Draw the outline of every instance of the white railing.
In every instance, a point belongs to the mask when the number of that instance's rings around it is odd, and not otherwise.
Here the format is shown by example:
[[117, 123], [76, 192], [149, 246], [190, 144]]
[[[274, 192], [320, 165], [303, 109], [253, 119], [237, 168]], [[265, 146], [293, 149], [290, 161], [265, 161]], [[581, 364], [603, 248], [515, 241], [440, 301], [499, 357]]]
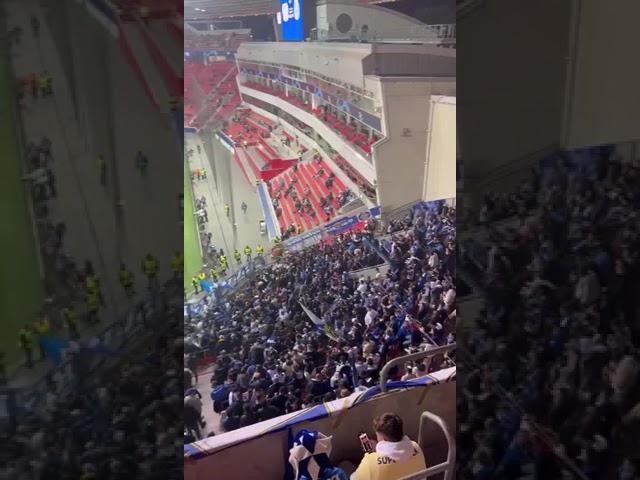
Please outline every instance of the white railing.
[[437, 355], [446, 355], [451, 351], [456, 349], [456, 343], [446, 345], [437, 347], [411, 354], [401, 356], [387, 362], [381, 370], [380, 373], [380, 389], [383, 393], [387, 391], [387, 381], [390, 370], [394, 367], [406, 364], [406, 362], [428, 358], [431, 363]]
[[431, 421], [437, 425], [442, 431], [446, 439], [448, 447], [447, 459], [442, 463], [428, 468], [422, 471], [402, 478], [401, 480], [424, 480], [437, 474], [443, 473], [443, 480], [452, 480], [454, 476], [456, 453], [456, 446], [448, 427], [445, 421], [441, 417], [430, 412], [424, 411], [420, 418], [419, 433], [418, 438], [420, 441], [427, 421]]

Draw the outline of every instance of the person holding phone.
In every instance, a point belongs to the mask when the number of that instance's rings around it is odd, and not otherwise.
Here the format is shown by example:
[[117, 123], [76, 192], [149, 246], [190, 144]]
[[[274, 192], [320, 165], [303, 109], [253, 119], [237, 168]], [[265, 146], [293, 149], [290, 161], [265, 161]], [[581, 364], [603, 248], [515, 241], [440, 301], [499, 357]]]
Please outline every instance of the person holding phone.
[[403, 421], [399, 416], [393, 413], [384, 413], [374, 419], [373, 425], [377, 440], [374, 446], [365, 434], [360, 434], [359, 438], [365, 452], [364, 456], [355, 472], [350, 476], [350, 480], [396, 480], [419, 472], [426, 469], [425, 459], [419, 445], [403, 433]]

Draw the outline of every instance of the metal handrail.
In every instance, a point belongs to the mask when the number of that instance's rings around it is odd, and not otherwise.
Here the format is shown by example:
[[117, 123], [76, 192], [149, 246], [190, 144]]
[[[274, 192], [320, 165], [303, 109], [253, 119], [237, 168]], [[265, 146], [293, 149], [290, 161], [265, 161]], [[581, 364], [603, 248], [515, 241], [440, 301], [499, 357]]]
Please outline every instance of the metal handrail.
[[422, 440], [422, 433], [427, 420], [431, 420], [442, 429], [446, 439], [448, 447], [447, 459], [444, 462], [421, 471], [402, 478], [399, 480], [424, 480], [431, 476], [441, 473], [445, 473], [443, 480], [452, 480], [455, 466], [456, 451], [456, 447], [450, 432], [445, 421], [439, 415], [426, 411], [421, 414], [420, 421], [418, 439]]
[[431, 359], [437, 355], [441, 354], [445, 354], [455, 349], [457, 345], [456, 343], [446, 345], [435, 348], [398, 357], [386, 363], [380, 372], [380, 389], [383, 394], [388, 390], [386, 384], [389, 371], [394, 367], [405, 363], [411, 361], [425, 358], [429, 358]]

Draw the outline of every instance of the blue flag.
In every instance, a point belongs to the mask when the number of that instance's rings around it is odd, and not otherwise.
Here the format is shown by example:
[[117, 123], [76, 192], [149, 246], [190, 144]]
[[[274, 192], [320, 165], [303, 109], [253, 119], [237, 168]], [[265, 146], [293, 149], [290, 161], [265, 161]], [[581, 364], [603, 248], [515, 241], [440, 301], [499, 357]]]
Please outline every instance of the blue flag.
[[56, 337], [46, 336], [41, 336], [39, 339], [39, 343], [42, 347], [45, 353], [46, 358], [52, 362], [57, 365], [62, 361], [63, 357], [63, 351], [68, 348], [69, 342]]

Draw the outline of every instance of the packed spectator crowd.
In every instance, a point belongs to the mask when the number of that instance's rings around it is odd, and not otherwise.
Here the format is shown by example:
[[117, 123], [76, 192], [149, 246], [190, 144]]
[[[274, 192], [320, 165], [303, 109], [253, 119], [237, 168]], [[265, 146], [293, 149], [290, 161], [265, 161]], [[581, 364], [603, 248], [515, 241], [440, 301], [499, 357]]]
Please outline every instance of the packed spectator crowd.
[[179, 308], [164, 308], [159, 332], [148, 336], [136, 349], [138, 353], [114, 358], [116, 363], [101, 374], [95, 372], [89, 376], [74, 375], [74, 388], [65, 392], [57, 387], [55, 377], [49, 377], [48, 391], [36, 409], [20, 411], [14, 431], [2, 431], [3, 448], [0, 454], [0, 479], [32, 480], [36, 479], [59, 480], [77, 478], [96, 480], [183, 478], [182, 463], [175, 460], [182, 456], [182, 442], [178, 440], [182, 409], [180, 366], [183, 360], [182, 325], [179, 316]]
[[[462, 244], [461, 255], [465, 270], [484, 288], [485, 304], [465, 345], [470, 349], [461, 360], [463, 364], [458, 409], [458, 453], [461, 478], [486, 479], [516, 479], [528, 473], [535, 479], [571, 478], [631, 480], [640, 478], [637, 444], [640, 417], [639, 362], [640, 329], [638, 320], [639, 226], [640, 181], [638, 166], [621, 160], [604, 147], [579, 160], [563, 153], [535, 167], [530, 178], [513, 194], [487, 194], [481, 208], [475, 240]], [[482, 233], [487, 241], [479, 242]]]
[[[330, 242], [325, 241], [299, 252], [290, 252], [258, 273], [247, 285], [216, 303], [212, 301], [200, 316], [185, 321], [185, 335], [197, 335], [202, 346], [216, 357], [211, 383], [214, 411], [221, 413], [221, 429], [228, 431], [364, 390], [378, 382], [380, 370], [386, 362], [409, 351], [424, 349], [430, 345], [455, 342], [455, 280], [454, 276], [455, 210], [441, 205], [438, 211], [417, 209], [391, 227], [392, 232], [384, 242], [374, 234], [377, 228], [376, 221], [370, 221], [364, 230], [340, 235]], [[424, 375], [453, 361], [447, 358], [432, 364], [416, 363], [392, 372], [392, 379], [409, 379]], [[185, 441], [192, 441], [204, 435], [199, 411], [185, 398], [185, 418], [191, 419]], [[349, 273], [359, 269], [376, 266], [373, 275], [360, 278]], [[389, 264], [382, 267], [386, 243], [389, 247]], [[202, 395], [192, 390], [185, 394], [189, 397]], [[308, 316], [303, 306], [316, 317]]]

